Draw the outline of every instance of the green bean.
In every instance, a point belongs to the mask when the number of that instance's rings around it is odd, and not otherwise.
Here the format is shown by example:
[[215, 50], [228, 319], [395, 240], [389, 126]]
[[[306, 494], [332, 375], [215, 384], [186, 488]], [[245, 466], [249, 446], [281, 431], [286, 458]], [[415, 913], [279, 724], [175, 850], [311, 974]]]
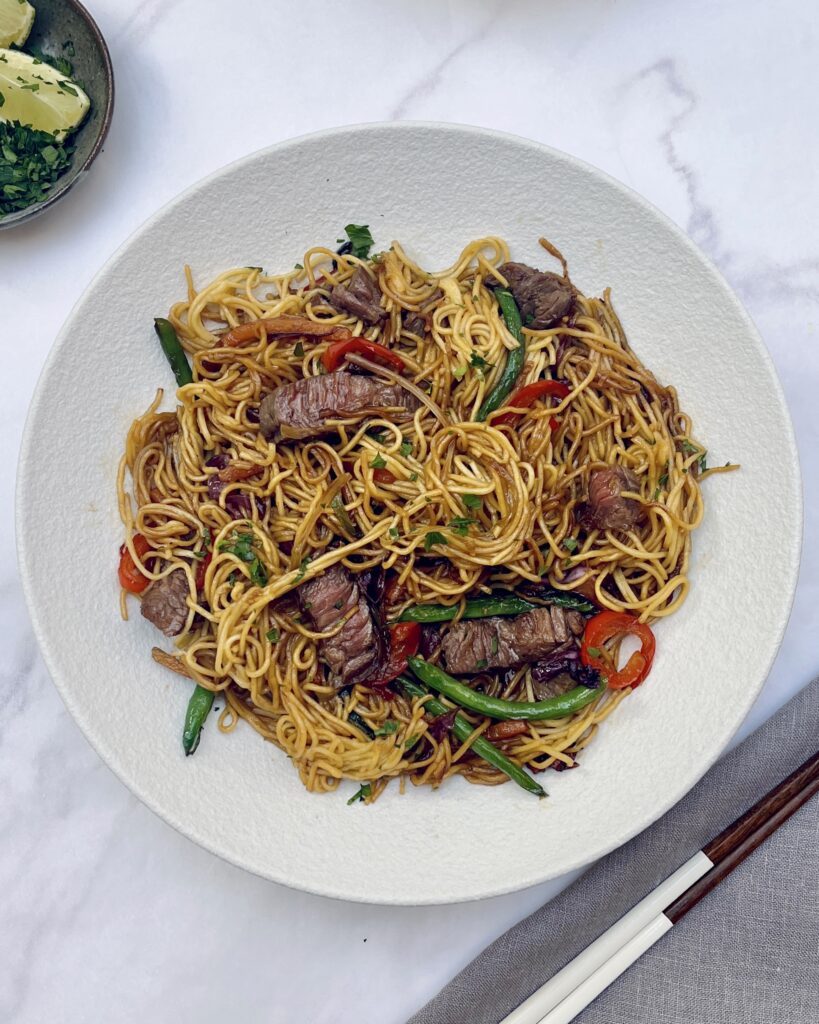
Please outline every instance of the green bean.
[[599, 609], [590, 601], [575, 593], [568, 591], [564, 591], [549, 587], [545, 587], [538, 593], [538, 597], [545, 603], [577, 611], [586, 614], [596, 613]]
[[[520, 766], [504, 754], [484, 737], [480, 736], [471, 743], [471, 750], [494, 767], [503, 772], [523, 789], [539, 797], [548, 796], [542, 787]], [[405, 676], [399, 676], [396, 681], [407, 696], [413, 698], [426, 696], [428, 692], [425, 687]], [[461, 742], [467, 741], [474, 731], [474, 726], [459, 714], [455, 714], [452, 731]], [[433, 697], [425, 702], [425, 708], [433, 715], [442, 715], [452, 710]]]
[[[501, 594], [494, 596], [467, 600], [464, 604], [462, 619], [472, 619], [506, 615], [516, 615], [535, 609], [535, 605], [512, 594]], [[449, 621], [455, 618], [459, 605], [450, 606], [438, 605], [427, 605], [413, 606], [402, 612], [397, 621], [406, 622], [434, 623]]]
[[424, 683], [448, 697], [456, 703], [485, 716], [502, 720], [549, 720], [569, 716], [600, 697], [601, 690], [579, 686], [560, 696], [536, 702], [514, 701], [493, 697], [477, 692], [467, 685], [455, 679], [438, 667], [419, 657], [409, 657], [408, 662], [409, 669]]
[[202, 729], [213, 704], [215, 692], [197, 685], [194, 690], [189, 701], [186, 713], [183, 735], [183, 746], [186, 756], [192, 755], [199, 745]]
[[166, 318], [155, 318], [155, 329], [164, 353], [174, 373], [178, 386], [181, 387], [192, 382], [193, 378], [191, 368], [181, 344], [171, 323]]
[[350, 711], [347, 721], [361, 731], [368, 739], [375, 739], [375, 733], [360, 714], [354, 711]]
[[497, 382], [483, 402], [476, 416], [478, 421], [483, 421], [493, 412], [502, 406], [510, 394], [524, 365], [526, 350], [525, 340], [522, 330], [522, 323], [520, 313], [512, 293], [506, 289], [499, 288], [494, 291], [504, 319], [511, 334], [518, 342], [517, 347], [509, 352], [504, 368]]

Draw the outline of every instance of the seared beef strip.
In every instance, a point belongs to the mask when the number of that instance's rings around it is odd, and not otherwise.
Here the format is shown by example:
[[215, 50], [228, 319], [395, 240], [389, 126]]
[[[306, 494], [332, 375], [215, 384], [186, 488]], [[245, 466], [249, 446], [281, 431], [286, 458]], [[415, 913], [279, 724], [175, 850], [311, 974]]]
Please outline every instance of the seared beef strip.
[[410, 311], [405, 311], [403, 315], [403, 326], [406, 331], [419, 337], [424, 339], [427, 329], [427, 322], [425, 317], [421, 313]]
[[637, 477], [629, 470], [621, 466], [613, 466], [603, 469], [593, 470], [590, 475], [588, 500], [576, 507], [574, 511], [577, 522], [587, 530], [629, 530], [644, 519], [645, 511], [641, 503], [634, 499], [623, 497], [622, 491], [640, 492], [640, 486]]
[[265, 438], [272, 439], [278, 433], [285, 438], [305, 438], [335, 432], [335, 427], [327, 424], [327, 420], [358, 418], [381, 413], [390, 408], [397, 408], [406, 413], [413, 411], [417, 405], [415, 398], [398, 385], [388, 384], [368, 376], [355, 375], [343, 370], [330, 374], [304, 378], [295, 382], [279, 386], [262, 400], [260, 408], [260, 428]]
[[380, 306], [381, 292], [377, 284], [363, 267], [359, 265], [346, 285], [338, 284], [333, 287], [331, 294], [331, 300], [334, 305], [352, 314], [367, 323], [372, 324], [382, 321], [387, 318], [387, 312]]
[[[572, 311], [575, 300], [575, 291], [569, 279], [550, 272], [544, 272], [518, 262], [507, 262], [498, 267], [499, 273], [505, 277], [520, 311], [523, 324], [537, 330], [549, 329]], [[490, 287], [497, 287], [497, 282], [488, 281]]]
[[513, 618], [495, 617], [479, 620], [462, 621], [453, 626], [444, 637], [441, 645], [447, 671], [455, 675], [476, 673], [488, 669], [516, 667], [538, 660], [582, 631], [584, 620], [580, 613], [553, 606], [535, 609]]
[[331, 683], [339, 689], [370, 678], [381, 662], [384, 650], [384, 640], [374, 612], [367, 599], [365, 591], [344, 567], [337, 565], [299, 587], [298, 596], [302, 611], [309, 615], [317, 632], [326, 632], [334, 628], [343, 619], [348, 619], [339, 632], [320, 642], [319, 653], [331, 671]]
[[146, 590], [141, 602], [141, 614], [150, 621], [167, 636], [176, 636], [183, 630], [188, 614], [187, 599], [190, 593], [187, 574], [180, 567], [167, 576], [153, 582]]

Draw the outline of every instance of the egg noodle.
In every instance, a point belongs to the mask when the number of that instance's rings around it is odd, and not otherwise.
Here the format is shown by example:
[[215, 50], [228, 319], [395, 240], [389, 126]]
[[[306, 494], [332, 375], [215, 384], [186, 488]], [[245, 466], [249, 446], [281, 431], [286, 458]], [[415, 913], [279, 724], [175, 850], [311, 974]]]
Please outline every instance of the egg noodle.
[[[462, 710], [475, 729], [468, 742], [431, 735], [423, 699], [358, 684], [340, 692], [326, 681], [318, 646], [322, 637], [299, 612], [294, 590], [338, 562], [357, 573], [376, 566], [390, 574], [388, 620], [417, 604], [462, 604], [469, 598], [539, 582], [592, 597], [601, 608], [629, 612], [647, 623], [675, 612], [687, 596], [691, 534], [703, 517], [704, 448], [691, 439], [691, 424], [672, 387], [662, 386], [631, 350], [607, 292], [600, 298], [577, 297], [572, 317], [549, 330], [524, 329], [527, 356], [518, 386], [547, 376], [567, 382], [569, 397], [533, 405], [513, 423], [477, 422], [476, 414], [515, 345], [486, 281], [503, 279], [495, 269], [510, 258], [505, 241], [489, 236], [469, 243], [451, 267], [432, 273], [415, 264], [397, 242], [372, 261], [313, 247], [295, 269], [275, 275], [250, 266], [228, 270], [198, 290], [187, 267], [188, 294], [168, 314], [192, 363], [194, 382], [178, 389], [176, 412], [158, 412], [162, 391], [129, 431], [117, 485], [127, 547], [140, 571], [153, 581], [183, 567], [190, 587], [189, 611], [177, 658], [156, 656], [222, 698], [219, 730], [230, 733], [242, 719], [289, 756], [309, 791], [333, 791], [344, 778], [368, 783], [366, 800], [374, 800], [392, 778], [436, 786], [455, 773], [481, 785], [505, 782], [508, 777], [469, 750], [493, 720]], [[407, 378], [426, 400], [401, 424], [377, 415], [362, 421], [339, 421], [334, 436], [268, 442], [258, 428], [259, 401], [277, 385], [320, 374], [326, 339], [267, 336], [261, 328], [238, 346], [222, 344], [226, 329], [282, 313], [343, 326], [401, 354]], [[572, 766], [603, 720], [630, 691], [601, 689], [600, 697], [569, 718], [527, 722], [526, 733], [499, 743], [506, 755], [531, 770]], [[607, 465], [625, 466], [637, 477], [644, 521], [627, 532], [577, 529], [572, 510], [587, 495], [590, 470]], [[382, 290], [389, 318], [373, 328], [333, 307], [328, 293], [364, 265]], [[534, 700], [530, 667], [474, 678], [484, 693], [513, 700]], [[243, 475], [211, 498], [208, 483], [217, 471], [205, 465], [215, 453], [226, 454]], [[261, 582], [230, 541], [242, 533], [264, 570]], [[421, 337], [404, 327], [407, 311], [422, 314], [428, 326]], [[234, 519], [224, 505], [231, 494], [244, 495], [244, 519]], [[148, 539], [152, 556], [141, 560], [132, 542], [136, 533]], [[208, 550], [213, 550], [199, 591], [195, 580]], [[353, 712], [375, 734], [371, 739], [349, 718]], [[388, 469], [387, 479], [375, 479], [374, 465]]]

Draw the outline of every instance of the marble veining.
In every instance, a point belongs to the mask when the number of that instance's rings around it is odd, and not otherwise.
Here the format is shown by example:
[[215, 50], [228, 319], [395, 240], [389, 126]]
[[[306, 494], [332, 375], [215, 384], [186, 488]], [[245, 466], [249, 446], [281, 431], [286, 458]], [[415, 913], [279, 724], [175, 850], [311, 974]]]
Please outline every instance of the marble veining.
[[[0, 629], [5, 642], [0, 674], [0, 1019], [15, 1024], [152, 1021], [399, 1024], [494, 937], [558, 891], [569, 879], [482, 903], [440, 908], [354, 907], [276, 887], [223, 863], [176, 834], [134, 799], [91, 750], [57, 696], [34, 641], [17, 577], [12, 526], [15, 464], [26, 408], [58, 327], [99, 265], [154, 208], [207, 172], [265, 144], [332, 124], [410, 117], [468, 122], [516, 132], [574, 153], [628, 183], [671, 216], [720, 267], [750, 310], [776, 363], [793, 415], [805, 481], [806, 539], [800, 584], [782, 651], [741, 737], [817, 673], [815, 608], [819, 599], [819, 426], [814, 411], [819, 365], [819, 249], [815, 169], [819, 164], [819, 48], [813, 6], [802, 1], [652, 4], [651, 0], [520, 0], [516, 3], [364, 0], [344, 8], [302, 0], [206, 0], [123, 4], [118, 0], [96, 0], [89, 4], [111, 46], [117, 80], [117, 104], [110, 137], [88, 180], [47, 216], [2, 235], [0, 243], [0, 335], [8, 381], [0, 411]], [[67, 599], [82, 580], [54, 580]]]

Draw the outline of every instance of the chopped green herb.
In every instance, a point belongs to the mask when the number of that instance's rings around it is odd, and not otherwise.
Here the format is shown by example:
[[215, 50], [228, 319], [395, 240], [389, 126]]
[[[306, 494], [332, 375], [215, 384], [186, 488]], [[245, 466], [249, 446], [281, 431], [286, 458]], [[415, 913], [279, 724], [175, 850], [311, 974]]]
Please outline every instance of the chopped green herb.
[[473, 353], [470, 358], [470, 366], [477, 371], [481, 377], [489, 369], [493, 368], [494, 364], [491, 364], [478, 354]]
[[[25, 208], [46, 199], [53, 185], [69, 166], [75, 146], [57, 142], [53, 135], [32, 129], [17, 122], [0, 121], [0, 217]], [[0, 108], [3, 104], [4, 98], [0, 92]]]
[[460, 381], [465, 375], [467, 367], [465, 366], [458, 366], [452, 369], [452, 375], [455, 379]]
[[61, 78], [57, 83], [58, 87], [63, 91], [69, 94], [74, 96], [78, 96], [76, 88]]
[[[70, 61], [62, 57], [56, 57], [45, 53], [38, 48], [27, 46], [26, 48], [28, 53], [35, 58], [35, 63], [46, 63], [53, 67], [67, 77], [73, 76], [73, 68]], [[72, 52], [68, 55], [73, 57], [73, 47]]]
[[398, 731], [399, 727], [399, 722], [392, 720], [387, 720], [380, 729], [376, 730], [375, 735], [378, 736], [384, 736], [391, 735]]
[[338, 599], [333, 605], [336, 610], [340, 610], [343, 608], [344, 604], [344, 600], [342, 599]]
[[347, 802], [348, 806], [358, 802], [364, 802], [371, 794], [371, 787], [369, 783], [364, 783], [359, 789]]
[[367, 431], [367, 435], [372, 438], [374, 442], [381, 445], [386, 444], [389, 439], [389, 434], [379, 428], [374, 428]]
[[488, 668], [488, 661], [485, 659], [479, 659], [476, 664], [476, 669], [481, 670]]
[[413, 446], [411, 442], [406, 441], [401, 444], [399, 449], [400, 453], [403, 457], [407, 457], [411, 455]]
[[698, 461], [698, 466], [700, 473], [704, 473], [707, 468], [707, 452], [703, 452]]
[[253, 548], [255, 538], [252, 533], [234, 533], [230, 539], [221, 541], [218, 545], [219, 552], [227, 552], [247, 564], [251, 582], [260, 588], [266, 586], [268, 580], [267, 571]]
[[75, 56], [75, 49], [72, 40], [67, 40], [62, 43], [62, 48], [63, 50], [69, 58]]
[[409, 478], [410, 482], [415, 482], [417, 481], [419, 476], [417, 472], [412, 472]]
[[206, 548], [210, 548], [212, 544], [212, 535], [211, 531], [209, 527], [205, 527], [202, 532], [202, 545]]
[[437, 531], [429, 531], [426, 535], [424, 543], [424, 548], [428, 551], [435, 545], [447, 545], [448, 542], [445, 536], [441, 533]]
[[472, 494], [462, 494], [461, 498], [465, 506], [470, 509], [476, 509], [480, 507], [482, 503], [482, 499], [480, 496]]
[[661, 492], [668, 484], [668, 473], [663, 473], [660, 477], [658, 481], [658, 485], [654, 493], [652, 500], [657, 501]]
[[477, 522], [474, 518], [468, 517], [455, 517], [449, 521], [448, 526], [457, 536], [467, 536], [469, 531], [469, 527]]
[[405, 741], [404, 745], [404, 749], [408, 751], [412, 749], [419, 741], [421, 738], [422, 734], [414, 734]]
[[304, 356], [304, 348], [303, 343], [299, 340], [294, 347], [293, 353], [295, 356], [300, 358]]
[[576, 550], [578, 546], [578, 539], [570, 537], [563, 540], [563, 546], [567, 549], [572, 552]]
[[298, 584], [304, 577], [311, 560], [309, 556], [305, 556], [301, 561], [299, 567], [295, 580]]
[[304, 268], [302, 264], [301, 263], [297, 263], [294, 265], [294, 269], [299, 270], [303, 270]]
[[347, 224], [344, 229], [347, 235], [350, 245], [350, 253], [355, 257], [361, 259], [366, 259], [374, 242], [368, 225], [363, 225]]
[[193, 557], [197, 559], [201, 560], [205, 559], [207, 555], [207, 551], [203, 550], [197, 550], [192, 552]]
[[594, 647], [589, 647], [585, 650], [587, 650], [588, 655], [594, 658], [600, 658], [602, 654], [601, 649]]
[[396, 540], [400, 539], [400, 530], [396, 527], [389, 527], [388, 533], [391, 539]]
[[280, 638], [280, 633], [278, 629], [274, 627], [269, 630], [266, 634], [266, 639], [271, 643], [277, 643]]
[[380, 469], [385, 468], [387, 464], [383, 457], [379, 454], [377, 454], [370, 463], [370, 467], [376, 469]]
[[[38, 92], [40, 87], [39, 83], [35, 82], [21, 85], [21, 90], [26, 90], [34, 92]], [[76, 96], [76, 90], [75, 93]]]
[[491, 639], [490, 645], [491, 655], [497, 655], [499, 648], [499, 644], [497, 636], [493, 636]]

